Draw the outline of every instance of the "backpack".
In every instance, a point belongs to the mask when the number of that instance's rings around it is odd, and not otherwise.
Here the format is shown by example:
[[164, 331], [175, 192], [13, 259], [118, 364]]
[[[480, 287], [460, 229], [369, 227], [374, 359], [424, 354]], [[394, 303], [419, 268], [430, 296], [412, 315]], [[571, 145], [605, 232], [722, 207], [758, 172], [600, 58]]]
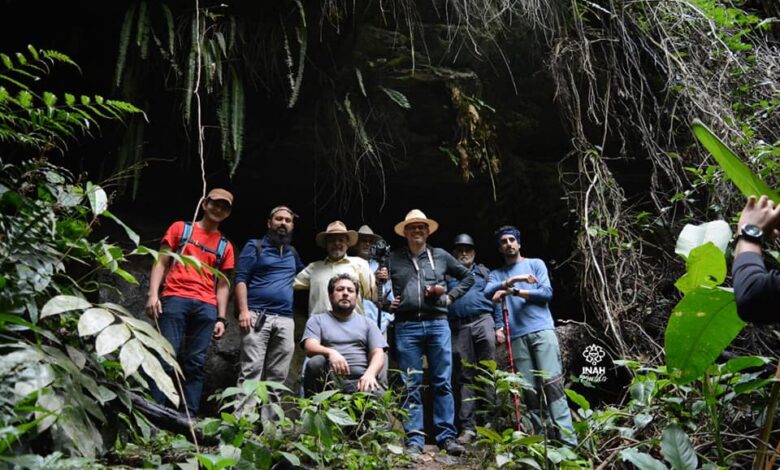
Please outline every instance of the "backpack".
[[[223, 236], [221, 237], [216, 249], [210, 248], [198, 242], [191, 239], [193, 231], [192, 222], [185, 222], [183, 231], [179, 241], [176, 253], [181, 255], [187, 243], [189, 243], [204, 251], [215, 255], [216, 259], [214, 268], [219, 269], [222, 265], [223, 258], [229, 241]], [[214, 276], [214, 288], [216, 293], [217, 285], [217, 276]]]
[[[261, 239], [255, 239], [254, 244], [256, 252], [256, 259], [260, 259], [262, 249], [261, 244]], [[287, 245], [288, 249], [292, 252], [293, 256], [303, 264], [301, 259], [300, 256], [295, 248], [291, 245]]]

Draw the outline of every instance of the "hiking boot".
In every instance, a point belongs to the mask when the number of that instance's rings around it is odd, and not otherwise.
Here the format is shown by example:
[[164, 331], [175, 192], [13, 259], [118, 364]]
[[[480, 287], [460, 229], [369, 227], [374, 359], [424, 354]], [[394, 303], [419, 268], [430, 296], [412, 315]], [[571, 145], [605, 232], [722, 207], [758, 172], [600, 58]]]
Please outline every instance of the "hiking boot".
[[465, 452], [465, 448], [454, 439], [449, 438], [439, 443], [439, 448], [446, 451], [448, 455], [456, 456], [460, 456]]
[[476, 436], [476, 433], [470, 429], [466, 429], [461, 432], [457, 439], [457, 442], [462, 445], [465, 446], [470, 444]]
[[415, 444], [411, 444], [411, 445], [406, 446], [406, 454], [413, 457], [420, 456], [423, 452], [423, 448], [420, 446]]

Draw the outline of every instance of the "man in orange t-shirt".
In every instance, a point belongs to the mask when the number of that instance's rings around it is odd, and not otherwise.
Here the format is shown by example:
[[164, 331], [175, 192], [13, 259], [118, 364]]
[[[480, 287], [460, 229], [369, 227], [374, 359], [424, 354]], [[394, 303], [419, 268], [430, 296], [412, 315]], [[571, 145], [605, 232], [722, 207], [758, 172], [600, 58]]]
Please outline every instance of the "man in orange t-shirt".
[[[227, 322], [226, 315], [229, 292], [229, 285], [225, 277], [217, 277], [206, 269], [202, 272], [178, 262], [171, 262], [172, 257], [161, 254], [151, 271], [146, 312], [151, 319], [157, 321], [161, 332], [173, 347], [184, 375], [183, 402], [192, 418], [197, 415], [203, 386], [203, 370], [211, 338], [220, 339], [224, 334]], [[233, 196], [230, 192], [218, 188], [210, 191], [202, 204], [203, 217], [194, 223], [176, 222], [169, 227], [161, 242], [161, 250], [168, 250], [196, 258], [201, 262], [226, 273], [234, 269], [234, 254], [232, 244], [226, 240], [218, 230], [219, 224], [229, 216], [232, 208]], [[164, 394], [152, 383], [152, 395], [161, 405], [166, 402]], [[159, 291], [163, 280], [165, 281], [161, 301]], [[167, 373], [172, 374], [172, 368], [166, 367]]]

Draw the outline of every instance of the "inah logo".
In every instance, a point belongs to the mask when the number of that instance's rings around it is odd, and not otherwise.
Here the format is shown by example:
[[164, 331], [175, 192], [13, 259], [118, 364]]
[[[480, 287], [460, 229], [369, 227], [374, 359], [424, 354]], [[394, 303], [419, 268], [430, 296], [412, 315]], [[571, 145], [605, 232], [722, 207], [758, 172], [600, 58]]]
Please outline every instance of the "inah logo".
[[605, 350], [601, 347], [595, 344], [591, 344], [584, 350], [582, 354], [586, 361], [594, 366], [602, 361], [606, 354]]
[[607, 382], [606, 367], [596, 365], [602, 362], [606, 355], [606, 351], [601, 346], [594, 344], [590, 344], [582, 353], [582, 355], [591, 366], [584, 366], [581, 371], [580, 378], [584, 381], [595, 383]]

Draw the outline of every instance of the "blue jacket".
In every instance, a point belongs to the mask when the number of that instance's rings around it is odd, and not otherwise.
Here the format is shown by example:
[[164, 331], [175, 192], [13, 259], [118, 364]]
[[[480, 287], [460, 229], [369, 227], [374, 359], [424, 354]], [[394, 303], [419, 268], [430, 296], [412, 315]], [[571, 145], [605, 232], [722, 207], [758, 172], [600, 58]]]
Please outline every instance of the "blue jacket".
[[537, 280], [537, 284], [518, 283], [513, 286], [529, 292], [529, 298], [525, 299], [518, 296], [506, 296], [510, 330], [510, 337], [514, 339], [538, 331], [554, 329], [553, 319], [549, 306], [553, 292], [550, 282], [547, 269], [543, 261], [539, 259], [524, 258], [520, 261], [512, 265], [506, 265], [496, 269], [490, 273], [488, 284], [485, 288], [485, 298], [492, 298], [493, 294], [502, 288], [503, 281], [516, 275], [533, 274]]
[[[495, 305], [488, 299], [484, 296], [484, 289], [488, 281], [489, 270], [483, 265], [474, 263], [471, 269], [475, 282], [473, 286], [462, 296], [449, 305], [448, 310], [448, 315], [449, 319], [462, 319], [487, 313], [492, 313], [497, 329], [503, 327], [503, 320], [501, 316], [501, 309], [500, 305]], [[457, 286], [458, 281], [452, 278], [448, 279], [448, 289], [451, 290]]]
[[291, 246], [285, 246], [281, 249], [271, 244], [265, 236], [260, 240], [250, 240], [243, 248], [237, 263], [235, 284], [245, 283], [247, 287], [247, 299], [249, 309], [255, 311], [267, 310], [271, 312], [292, 316], [293, 308], [293, 282], [295, 275], [305, 267], [297, 253]]

